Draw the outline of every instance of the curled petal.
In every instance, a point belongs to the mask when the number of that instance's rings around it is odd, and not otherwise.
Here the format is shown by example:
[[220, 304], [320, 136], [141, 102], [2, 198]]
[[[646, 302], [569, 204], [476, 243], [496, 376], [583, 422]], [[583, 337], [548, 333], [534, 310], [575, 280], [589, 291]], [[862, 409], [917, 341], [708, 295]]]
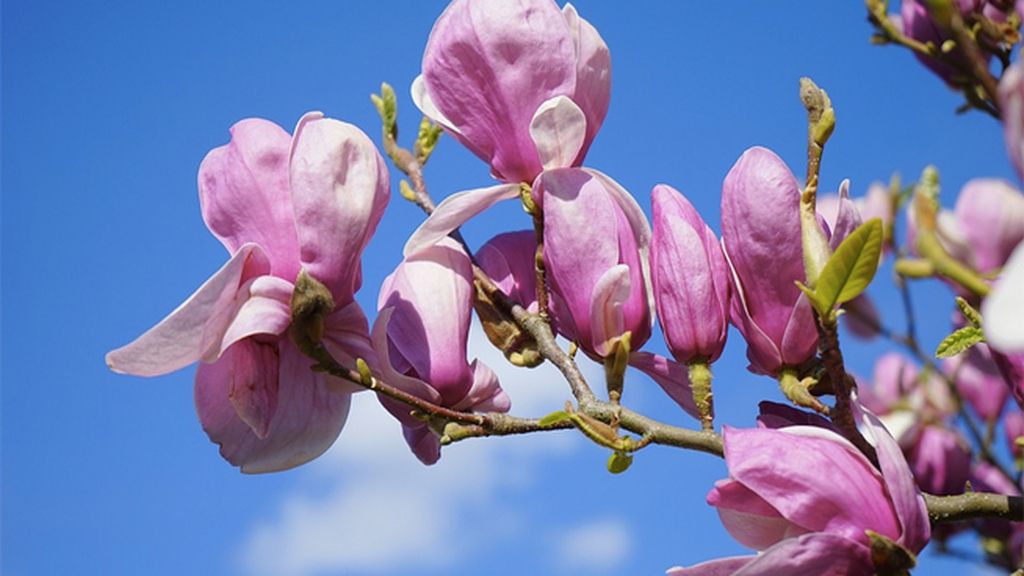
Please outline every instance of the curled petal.
[[631, 291], [628, 265], [619, 264], [610, 268], [598, 280], [594, 288], [590, 303], [590, 325], [592, 333], [591, 339], [593, 350], [603, 357], [610, 354], [613, 341], [622, 336], [626, 331], [623, 313], [623, 307]]
[[175, 371], [201, 359], [215, 359], [226, 331], [231, 323], [239, 288], [246, 279], [269, 272], [270, 265], [262, 249], [254, 244], [244, 244], [231, 259], [182, 304], [154, 327], [129, 344], [107, 354], [106, 361], [113, 371], [143, 376], [155, 376]]
[[434, 211], [411, 236], [404, 247], [403, 255], [407, 256], [436, 243], [470, 219], [500, 201], [517, 197], [520, 189], [518, 184], [503, 184], [491, 187], [464, 191], [453, 194], [437, 205]]
[[233, 379], [239, 375], [236, 355], [238, 345], [231, 347], [216, 363], [200, 365], [196, 375], [195, 398], [200, 421], [212, 441], [218, 444], [223, 457], [246, 473], [263, 473], [283, 470], [297, 466], [317, 457], [333, 444], [344, 425], [350, 405], [350, 395], [331, 391], [330, 377], [312, 370], [313, 361], [307, 358], [287, 339], [278, 341], [279, 366], [277, 404], [264, 437], [259, 437], [250, 425], [241, 419], [231, 397]]
[[291, 283], [275, 276], [260, 276], [245, 284], [237, 297], [243, 301], [225, 333], [216, 356], [210, 359], [218, 357], [229, 347], [240, 340], [258, 334], [277, 336], [282, 335], [291, 323], [291, 311], [290, 304], [293, 287]]
[[260, 119], [245, 119], [232, 126], [230, 144], [210, 150], [199, 168], [198, 183], [201, 209], [206, 225], [233, 255], [243, 244], [254, 243], [261, 246], [269, 258], [273, 275], [293, 281], [298, 272], [298, 248], [290, 194], [288, 167], [288, 157], [292, 139], [287, 132], [272, 122]]
[[337, 305], [342, 306], [351, 301], [360, 281], [360, 261], [362, 253], [374, 232], [389, 199], [389, 178], [387, 168], [372, 142], [361, 130], [350, 124], [322, 117], [321, 113], [313, 112], [299, 120], [291, 153], [290, 172], [293, 204], [302, 265], [314, 277], [330, 289]]
[[582, 163], [584, 156], [602, 124], [607, 112], [610, 100], [611, 74], [611, 62], [609, 49], [595, 28], [588, 22], [579, 16], [576, 9], [568, 3], [561, 9], [571, 32], [576, 54], [576, 84], [572, 99], [579, 105], [586, 117], [586, 134], [584, 143], [573, 166]]
[[586, 118], [582, 110], [567, 96], [557, 96], [542, 103], [532, 118], [530, 125], [530, 134], [536, 147], [539, 160], [544, 170], [572, 166], [583, 146], [586, 133]]
[[763, 550], [784, 539], [805, 534], [808, 530], [787, 520], [774, 508], [754, 492], [735, 480], [728, 479], [717, 482], [707, 497], [707, 503], [716, 508], [723, 525], [733, 538], [743, 545], [756, 550]]
[[831, 226], [832, 230], [830, 241], [830, 249], [835, 250], [842, 241], [855, 229], [862, 224], [862, 217], [855, 204], [849, 197], [849, 179], [842, 181], [840, 187], [838, 205], [834, 225]]
[[667, 576], [731, 576], [738, 573], [742, 568], [758, 557], [750, 554], [749, 556], [730, 557], [706, 561], [690, 567], [684, 567], [676, 566], [666, 571]]
[[252, 339], [246, 339], [236, 343], [233, 348], [228, 397], [235, 409], [237, 415], [260, 440], [267, 437], [272, 419], [277, 409], [279, 380], [278, 363], [278, 352], [276, 343], [259, 343]]
[[473, 383], [471, 388], [464, 399], [451, 407], [457, 410], [481, 412], [507, 412], [511, 407], [511, 401], [500, 385], [497, 375], [484, 363], [478, 360], [474, 360], [470, 367], [473, 372]]

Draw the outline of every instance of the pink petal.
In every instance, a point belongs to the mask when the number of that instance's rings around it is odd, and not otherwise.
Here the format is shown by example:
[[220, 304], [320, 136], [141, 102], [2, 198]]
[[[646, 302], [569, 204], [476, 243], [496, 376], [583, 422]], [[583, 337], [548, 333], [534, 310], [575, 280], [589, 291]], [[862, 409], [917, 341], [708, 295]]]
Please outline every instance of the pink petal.
[[541, 168], [529, 131], [530, 120], [541, 103], [555, 96], [572, 94], [575, 86], [575, 52], [568, 25], [556, 5], [548, 0], [527, 0], [519, 3], [502, 0], [457, 0], [453, 1], [434, 25], [423, 57], [423, 76], [432, 101], [463, 137], [474, 144], [473, 151], [490, 164], [495, 175], [508, 182], [532, 182]]
[[335, 359], [345, 366], [354, 367], [357, 359], [363, 359], [371, 367], [375, 367], [379, 364], [370, 339], [368, 322], [362, 309], [357, 302], [353, 301], [345, 307], [336, 309], [325, 319], [323, 343]]
[[707, 497], [708, 504], [716, 507], [723, 525], [733, 538], [742, 545], [757, 550], [763, 550], [784, 539], [805, 534], [807, 530], [783, 518], [781, 514], [754, 492], [734, 480], [726, 479], [717, 482]]
[[[899, 446], [876, 416], [854, 402], [855, 407], [861, 417], [862, 429], [865, 439], [875, 447], [885, 484], [902, 530], [898, 543], [917, 553], [927, 544], [931, 534], [927, 510], [923, 498], [917, 490], [913, 476]], [[890, 534], [875, 530], [885, 535]]]
[[433, 245], [473, 217], [500, 201], [518, 197], [520, 188], [518, 184], [504, 184], [490, 187], [465, 191], [453, 194], [437, 205], [434, 211], [408, 239], [402, 254], [407, 256], [427, 246]]
[[1003, 266], [1016, 246], [1024, 239], [1024, 195], [1005, 180], [978, 178], [966, 183], [958, 196], [955, 210], [956, 218], [971, 252], [975, 268], [982, 273], [992, 272]]
[[1020, 320], [1024, 312], [1024, 242], [1013, 253], [1003, 270], [1002, 274], [989, 295], [982, 303], [982, 312], [984, 319], [983, 329], [987, 340], [993, 349], [1006, 353], [1024, 351], [1024, 323]]
[[236, 346], [229, 349], [215, 364], [201, 364], [196, 375], [195, 398], [200, 421], [212, 441], [218, 444], [223, 457], [246, 473], [260, 473], [278, 471], [294, 467], [316, 458], [333, 444], [346, 421], [351, 395], [332, 391], [328, 376], [311, 370], [313, 362], [301, 354], [288, 339], [281, 339], [278, 344], [279, 368], [277, 405], [265, 436], [261, 438], [240, 418], [230, 398], [232, 381], [236, 376]]
[[576, 9], [568, 3], [563, 7], [562, 12], [571, 31], [576, 54], [576, 84], [572, 99], [584, 112], [586, 119], [586, 134], [584, 143], [573, 165], [581, 164], [585, 155], [602, 124], [607, 112], [610, 100], [611, 74], [611, 64], [610, 53], [607, 46], [595, 28], [587, 21], [579, 16]]
[[298, 248], [291, 202], [288, 169], [288, 155], [292, 140], [287, 132], [272, 122], [254, 118], [240, 121], [231, 128], [232, 142], [210, 151], [201, 164], [198, 177], [200, 204], [204, 220], [211, 231], [231, 253], [237, 252], [244, 243], [255, 243], [262, 247], [270, 261], [272, 274], [293, 281], [298, 271]]
[[155, 326], [131, 343], [107, 354], [106, 361], [113, 371], [141, 376], [156, 376], [177, 370], [212, 354], [219, 352], [221, 341], [231, 321], [239, 288], [245, 279], [269, 272], [270, 265], [262, 249], [254, 244], [245, 244], [228, 261], [181, 305]]
[[878, 473], [862, 455], [840, 436], [823, 428], [794, 426], [780, 430], [724, 428], [725, 457], [731, 477], [753, 491], [790, 521], [810, 531], [829, 531], [866, 544], [865, 529], [870, 529], [894, 539], [899, 535], [898, 524]]
[[853, 201], [849, 199], [849, 179], [842, 181], [840, 186], [839, 197], [835, 222], [831, 227], [832, 231], [829, 244], [831, 249], [835, 250], [842, 241], [858, 227], [862, 224], [863, 219], [856, 206]]
[[544, 170], [572, 166], [583, 146], [586, 133], [586, 119], [582, 110], [567, 96], [557, 96], [542, 103], [535, 113], [530, 124], [530, 134], [536, 147], [538, 158]]
[[507, 412], [511, 407], [511, 401], [501, 387], [497, 376], [492, 369], [481, 361], [475, 359], [471, 366], [473, 373], [473, 385], [463, 400], [451, 407], [456, 410], [480, 412]]
[[530, 229], [497, 235], [486, 242], [476, 253], [476, 260], [479, 265], [505, 294], [528, 309], [536, 302], [536, 282], [535, 257], [537, 245], [535, 232]]
[[635, 352], [630, 355], [629, 363], [652, 378], [683, 410], [698, 420], [700, 415], [693, 398], [689, 380], [687, 367], [659, 355], [647, 352]]
[[362, 252], [373, 234], [389, 200], [389, 178], [386, 165], [370, 139], [355, 126], [325, 117], [315, 111], [303, 117], [298, 124], [291, 153], [290, 172], [295, 219], [303, 266], [311, 275], [329, 288], [339, 306], [347, 304], [359, 287]]
[[[380, 310], [374, 324], [371, 336], [374, 350], [378, 359], [378, 364], [374, 367], [380, 374], [385, 382], [405, 392], [435, 403], [441, 402], [440, 394], [427, 383], [417, 378], [407, 376], [401, 371], [395, 369], [394, 361], [391, 357], [391, 349], [388, 338], [388, 329], [394, 309], [389, 307]], [[408, 406], [402, 405], [404, 414], [408, 414]]]
[[872, 576], [875, 572], [869, 548], [861, 543], [839, 535], [828, 533], [811, 533], [799, 537], [786, 539], [766, 550], [754, 560], [735, 573], [736, 576]]

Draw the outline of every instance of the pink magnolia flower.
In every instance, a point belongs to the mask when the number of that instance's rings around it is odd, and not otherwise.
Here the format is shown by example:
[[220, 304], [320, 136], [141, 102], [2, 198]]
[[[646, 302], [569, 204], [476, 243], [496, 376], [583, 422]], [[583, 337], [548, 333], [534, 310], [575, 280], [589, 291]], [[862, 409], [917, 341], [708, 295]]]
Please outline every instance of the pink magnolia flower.
[[865, 436], [876, 448], [880, 465], [879, 471], [849, 442], [829, 428], [810, 422], [793, 426], [782, 412], [765, 421], [786, 427], [746, 429], [724, 428], [724, 446], [729, 478], [717, 482], [706, 499], [716, 509], [725, 528], [739, 543], [759, 551], [759, 555], [719, 559], [687, 568], [675, 567], [668, 571], [669, 576], [723, 575], [874, 575], [868, 529], [915, 553], [923, 548], [930, 536], [927, 511], [898, 446], [873, 414], [862, 412]]
[[745, 151], [724, 179], [722, 198], [722, 240], [725, 253], [733, 274], [734, 296], [731, 308], [731, 320], [738, 328], [748, 344], [749, 369], [756, 373], [776, 375], [785, 367], [797, 367], [816, 353], [817, 333], [810, 304], [794, 282], [805, 280], [799, 213], [799, 189], [795, 178], [783, 161], [770, 150], [755, 147]]
[[209, 152], [199, 170], [200, 205], [208, 227], [230, 252], [231, 259], [170, 315], [129, 345], [110, 352], [106, 360], [114, 371], [143, 376], [166, 374], [200, 360], [195, 386], [196, 407], [203, 427], [224, 458], [246, 472], [267, 472], [291, 468], [317, 457], [335, 441], [346, 419], [353, 387], [339, 379], [309, 369], [313, 365], [288, 338], [291, 294], [301, 268], [330, 289], [337, 308], [325, 318], [324, 345], [346, 365], [357, 357], [372, 358], [365, 315], [352, 298], [359, 285], [361, 254], [375, 229], [389, 198], [388, 172], [371, 141], [355, 127], [311, 112], [300, 120], [294, 138], [273, 123], [258, 119], [243, 120], [231, 128], [232, 142]]
[[987, 421], [998, 419], [1009, 396], [1010, 391], [986, 344], [978, 344], [967, 351], [945, 361], [943, 365], [945, 372], [955, 379], [956, 386], [961, 396], [981, 418]]
[[[544, 213], [544, 256], [558, 329], [561, 334], [575, 341], [591, 356], [602, 357], [607, 354], [613, 341], [627, 331], [631, 331], [634, 350], [650, 337], [654, 306], [650, 286], [647, 255], [652, 233], [646, 217], [634, 198], [614, 180], [599, 171], [581, 168], [562, 168], [544, 171], [533, 184], [531, 194], [533, 201]], [[405, 246], [406, 256], [437, 241], [469, 219], [499, 201], [519, 197], [519, 185], [507, 184], [488, 188], [465, 191], [451, 195], [439, 204], [432, 215], [415, 231]]]
[[650, 252], [651, 276], [658, 315], [668, 346], [677, 361], [687, 364], [695, 360], [713, 362], [720, 356], [726, 342], [731, 289], [729, 271], [719, 242], [714, 233], [684, 196], [668, 185], [657, 185], [652, 192], [653, 220], [653, 234]]
[[[941, 29], [931, 18], [925, 5], [927, 0], [903, 0], [900, 13], [903, 33], [909, 37], [924, 43], [932, 42], [937, 47], [942, 45], [949, 37], [949, 33]], [[955, 88], [963, 82], [962, 74], [948, 64], [937, 59], [921, 55], [915, 52], [915, 57], [923, 64], [950, 86]], [[959, 9], [961, 15], [966, 17], [974, 12], [980, 13], [985, 3], [978, 0], [956, 0], [955, 4]], [[956, 62], [962, 68], [970, 65], [961, 55], [955, 54]], [[987, 62], [991, 57], [991, 53], [983, 50], [982, 53]]]
[[476, 251], [476, 261], [480, 266], [505, 294], [531, 312], [537, 312], [536, 272], [535, 263], [537, 246], [536, 233], [531, 229], [495, 235]]
[[607, 113], [610, 95], [611, 67], [609, 51], [599, 34], [569, 3], [560, 12], [553, 0], [530, 0], [515, 2], [500, 0], [454, 0], [435, 23], [423, 57], [423, 73], [412, 85], [413, 98], [419, 108], [491, 167], [493, 177], [506, 182], [532, 182], [543, 168], [579, 166]]
[[1014, 249], [1024, 240], [1024, 194], [1004, 180], [978, 178], [966, 183], [958, 196], [954, 212], [961, 232], [969, 248], [966, 263], [982, 273], [990, 273], [996, 271], [1006, 263]]
[[[408, 393], [445, 407], [463, 411], [508, 411], [510, 402], [493, 371], [481, 361], [466, 362], [466, 349], [472, 310], [473, 287], [471, 262], [458, 244], [448, 238], [407, 256], [398, 267], [383, 283], [378, 301], [379, 315], [373, 327], [373, 345], [379, 359], [379, 369], [384, 380]], [[411, 416], [409, 406], [381, 396], [381, 402], [402, 424], [406, 440], [415, 455], [425, 464], [434, 464], [440, 457], [439, 436], [423, 421]]]
[[1019, 63], [1014, 63], [1003, 74], [998, 87], [998, 92], [1002, 113], [1002, 119], [1004, 131], [1004, 138], [1008, 154], [1020, 178], [1024, 180], [1024, 71]]

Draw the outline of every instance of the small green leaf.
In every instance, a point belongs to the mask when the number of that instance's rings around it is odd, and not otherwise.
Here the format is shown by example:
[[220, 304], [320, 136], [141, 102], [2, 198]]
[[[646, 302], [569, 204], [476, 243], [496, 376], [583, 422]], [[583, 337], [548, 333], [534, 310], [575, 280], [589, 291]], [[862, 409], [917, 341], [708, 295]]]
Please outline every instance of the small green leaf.
[[607, 465], [608, 471], [613, 474], [619, 474], [627, 470], [631, 465], [633, 460], [633, 456], [622, 452], [613, 452], [609, 458]]
[[958, 296], [956, 299], [956, 303], [958, 308], [967, 321], [972, 325], [978, 327], [982, 326], [982, 318], [979, 312], [973, 307], [963, 298]]
[[572, 415], [565, 411], [559, 410], [542, 417], [538, 424], [542, 427], [555, 425], [572, 420]]
[[935, 355], [938, 358], [948, 358], [956, 355], [983, 341], [984, 337], [982, 330], [976, 326], [966, 326], [955, 331], [941, 341], [937, 348]]
[[849, 301], [857, 296], [869, 285], [877, 270], [884, 235], [881, 219], [875, 218], [864, 223], [843, 240], [829, 259], [819, 276], [812, 301], [820, 315], [827, 316], [835, 305]]
[[443, 132], [441, 126], [432, 122], [426, 115], [421, 120], [415, 145], [415, 152], [418, 162], [424, 166], [433, 152]]
[[[800, 290], [807, 296], [814, 309], [819, 311], [819, 314], [824, 316], [827, 312], [828, 308], [827, 304], [819, 302], [818, 294], [812, 289], [808, 287], [800, 281], [796, 281], [795, 283]], [[821, 311], [825, 309], [825, 313]]]

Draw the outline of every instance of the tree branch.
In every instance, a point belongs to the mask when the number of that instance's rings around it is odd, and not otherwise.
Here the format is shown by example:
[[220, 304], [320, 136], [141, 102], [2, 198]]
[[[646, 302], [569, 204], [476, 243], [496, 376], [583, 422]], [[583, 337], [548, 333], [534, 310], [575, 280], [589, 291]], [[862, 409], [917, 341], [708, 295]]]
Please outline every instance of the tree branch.
[[1024, 499], [1020, 496], [1009, 496], [1000, 494], [977, 492], [969, 492], [964, 494], [951, 496], [937, 496], [929, 494], [923, 494], [930, 518], [933, 524], [960, 521], [979, 518], [999, 518], [1016, 522], [1024, 522]]

